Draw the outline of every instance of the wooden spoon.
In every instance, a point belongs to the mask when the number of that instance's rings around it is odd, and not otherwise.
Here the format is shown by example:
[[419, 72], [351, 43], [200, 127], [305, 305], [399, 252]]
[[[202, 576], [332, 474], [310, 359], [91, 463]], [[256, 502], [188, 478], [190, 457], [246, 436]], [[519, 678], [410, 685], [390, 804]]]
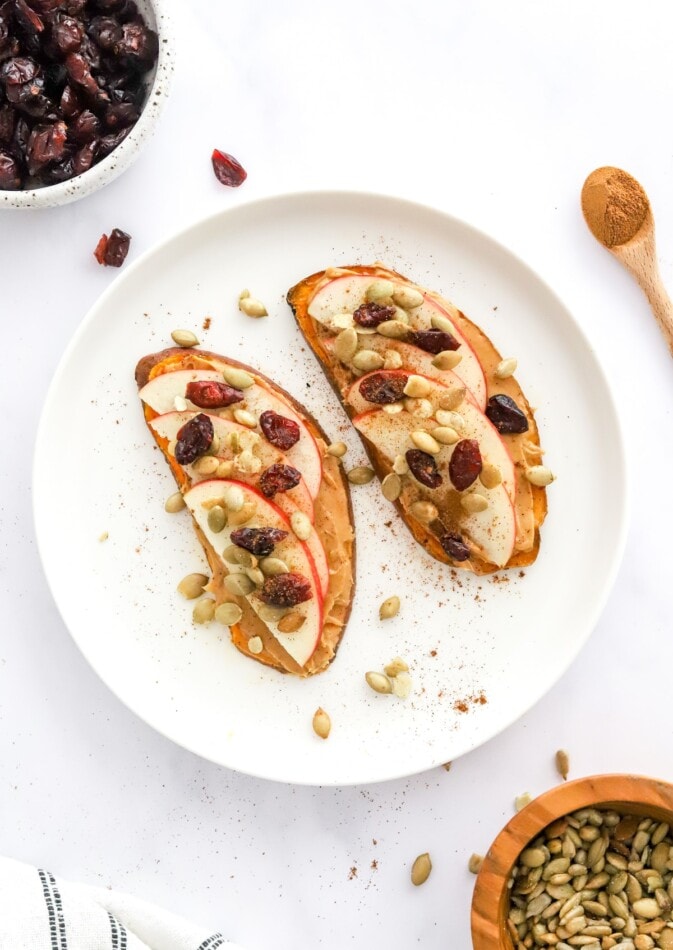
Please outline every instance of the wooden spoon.
[[673, 304], [664, 287], [659, 271], [656, 254], [654, 221], [649, 201], [643, 188], [632, 176], [620, 169], [608, 166], [597, 169], [588, 176], [583, 186], [581, 197], [583, 214], [590, 229], [598, 241], [610, 251], [635, 278], [646, 295], [672, 354], [673, 350]]

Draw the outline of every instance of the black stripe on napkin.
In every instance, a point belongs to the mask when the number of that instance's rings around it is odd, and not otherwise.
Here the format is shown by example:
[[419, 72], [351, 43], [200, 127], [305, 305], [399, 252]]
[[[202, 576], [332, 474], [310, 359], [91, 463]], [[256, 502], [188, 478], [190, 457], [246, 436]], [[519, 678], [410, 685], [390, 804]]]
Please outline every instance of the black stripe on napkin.
[[61, 897], [59, 889], [53, 875], [47, 872], [48, 881], [50, 885], [55, 906], [57, 920], [59, 940], [59, 950], [67, 950], [67, 941], [66, 930]]
[[49, 885], [46, 872], [40, 868], [38, 872], [41, 883], [46, 906], [47, 910], [51, 942], [51, 950], [60, 950], [59, 943], [55, 909], [50, 886]]
[[118, 924], [116, 919], [108, 910], [108, 916], [110, 924], [111, 934], [111, 944], [112, 950], [119, 950], [119, 937]]
[[215, 933], [210, 936], [200, 944], [197, 950], [215, 950], [224, 943], [224, 937], [219, 933]]

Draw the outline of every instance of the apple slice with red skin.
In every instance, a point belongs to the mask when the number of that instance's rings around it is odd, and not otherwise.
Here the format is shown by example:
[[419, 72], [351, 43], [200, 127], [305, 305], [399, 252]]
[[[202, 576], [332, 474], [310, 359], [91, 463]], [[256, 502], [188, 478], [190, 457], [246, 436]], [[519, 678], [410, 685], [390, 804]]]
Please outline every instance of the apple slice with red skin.
[[[490, 562], [502, 568], [509, 560], [515, 547], [517, 519], [513, 500], [504, 479], [496, 488], [486, 489], [477, 479], [473, 489], [488, 499], [489, 506], [485, 511], [474, 513], [460, 512], [458, 530], [473, 540]], [[431, 433], [433, 420], [419, 420], [406, 412], [390, 415], [379, 408], [356, 416], [353, 420], [354, 426], [391, 465], [397, 455], [405, 455], [407, 450], [417, 448], [410, 437], [412, 431], [423, 429]], [[431, 490], [419, 488], [419, 493], [433, 502], [440, 511], [440, 520], [442, 510], [456, 511], [455, 498], [458, 494], [451, 482], [448, 472], [448, 464], [456, 445], [442, 445], [441, 450], [435, 457], [443, 482], [438, 488]], [[465, 431], [461, 433], [461, 438], [476, 438], [469, 430], [466, 419]], [[476, 407], [472, 407], [474, 413], [481, 415]], [[505, 449], [509, 463], [512, 467], [511, 459]], [[508, 479], [511, 483], [512, 472]]]
[[[255, 383], [242, 391], [243, 400], [231, 406], [231, 410], [246, 409], [258, 417], [266, 410], [271, 410], [297, 423], [300, 429], [300, 439], [289, 449], [283, 451], [287, 462], [301, 472], [312, 498], [317, 497], [322, 479], [322, 460], [316, 441], [302, 419], [289, 403], [264, 385], [257, 377]], [[194, 369], [164, 373], [154, 377], [139, 391], [140, 399], [159, 415], [170, 413], [176, 409], [175, 402], [176, 397], [185, 398], [187, 383], [195, 381], [224, 381], [222, 373], [210, 370]], [[204, 411], [187, 400], [188, 408], [197, 411]], [[262, 433], [261, 440], [268, 441]]]
[[[392, 275], [379, 277], [367, 275], [343, 274], [321, 285], [310, 301], [308, 308], [309, 316], [328, 327], [335, 315], [341, 313], [353, 313], [366, 299], [367, 288], [376, 280], [385, 279], [401, 289], [410, 286], [408, 282], [397, 280]], [[427, 293], [417, 287], [423, 298], [423, 303], [411, 311], [411, 330], [431, 329], [433, 315], [449, 321], [451, 332], [459, 345], [458, 350], [462, 358], [453, 371], [472, 393], [478, 406], [484, 408], [486, 404], [487, 390], [484, 373], [477, 355], [457, 326], [450, 312]]]
[[[284, 510], [289, 509], [290, 514], [298, 508], [306, 513], [313, 524], [314, 508], [312, 497], [302, 476], [301, 480], [295, 487], [284, 493], [277, 493], [274, 497], [275, 503]], [[198, 413], [190, 410], [183, 412], [170, 412], [156, 417], [149, 422], [149, 427], [158, 435], [170, 441], [175, 440], [179, 430]], [[214, 432], [220, 443], [216, 457], [227, 460], [235, 457], [226, 440], [232, 432], [238, 432], [243, 437], [250, 433], [249, 429], [230, 420], [209, 414], [201, 410], [197, 411], [209, 416], [212, 423]], [[261, 472], [273, 464], [286, 462], [284, 454], [269, 443], [261, 436], [255, 453], [262, 463], [262, 467], [259, 473], [251, 474], [236, 472], [235, 477], [248, 484], [258, 485]], [[211, 476], [204, 476], [195, 471], [193, 465], [185, 465], [185, 470], [193, 483]]]
[[[216, 480], [201, 481], [184, 494], [185, 501], [201, 531], [219, 556], [231, 543], [231, 533], [236, 527], [226, 526], [220, 533], [213, 532], [208, 523], [208, 513], [213, 502], [221, 497], [224, 486], [238, 486], [243, 493], [245, 500], [255, 502], [257, 507], [255, 515], [242, 527], [249, 528], [276, 528], [287, 532], [287, 537], [276, 543], [271, 555], [284, 560], [291, 572], [300, 574], [310, 582], [311, 598], [293, 608], [305, 615], [305, 621], [297, 632], [289, 634], [279, 632], [277, 622], [264, 619], [267, 628], [291, 657], [301, 666], [305, 665], [313, 654], [320, 640], [323, 626], [323, 598], [313, 560], [306, 544], [298, 539], [292, 531], [288, 517], [280, 508], [249, 485], [235, 480]], [[265, 605], [256, 589], [246, 599], [257, 615]], [[244, 567], [224, 562], [228, 573], [244, 572]]]

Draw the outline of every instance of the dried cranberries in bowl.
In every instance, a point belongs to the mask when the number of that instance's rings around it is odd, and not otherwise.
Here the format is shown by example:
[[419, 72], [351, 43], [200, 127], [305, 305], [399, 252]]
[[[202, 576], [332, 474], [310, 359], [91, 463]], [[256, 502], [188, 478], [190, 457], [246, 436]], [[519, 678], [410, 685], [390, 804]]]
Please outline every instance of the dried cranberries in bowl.
[[6, 0], [0, 3], [0, 190], [26, 190], [60, 183], [86, 171], [109, 154], [124, 140], [139, 118], [146, 99], [148, 79], [158, 60], [158, 36], [147, 24], [133, 0]]

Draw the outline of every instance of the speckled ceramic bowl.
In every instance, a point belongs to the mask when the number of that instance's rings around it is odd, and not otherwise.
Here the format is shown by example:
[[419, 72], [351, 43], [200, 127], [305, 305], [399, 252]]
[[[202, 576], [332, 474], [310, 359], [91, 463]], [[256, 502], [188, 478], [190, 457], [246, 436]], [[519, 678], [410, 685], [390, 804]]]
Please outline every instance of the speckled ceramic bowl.
[[130, 166], [154, 131], [169, 92], [174, 67], [175, 49], [172, 27], [168, 12], [169, 0], [137, 0], [138, 6], [148, 25], [157, 32], [159, 39], [159, 50], [157, 63], [153, 74], [148, 77], [147, 96], [140, 118], [122, 143], [100, 162], [84, 173], [64, 182], [32, 190], [14, 191], [0, 190], [0, 209], [39, 209], [66, 204], [84, 197], [100, 189], [116, 178]]

